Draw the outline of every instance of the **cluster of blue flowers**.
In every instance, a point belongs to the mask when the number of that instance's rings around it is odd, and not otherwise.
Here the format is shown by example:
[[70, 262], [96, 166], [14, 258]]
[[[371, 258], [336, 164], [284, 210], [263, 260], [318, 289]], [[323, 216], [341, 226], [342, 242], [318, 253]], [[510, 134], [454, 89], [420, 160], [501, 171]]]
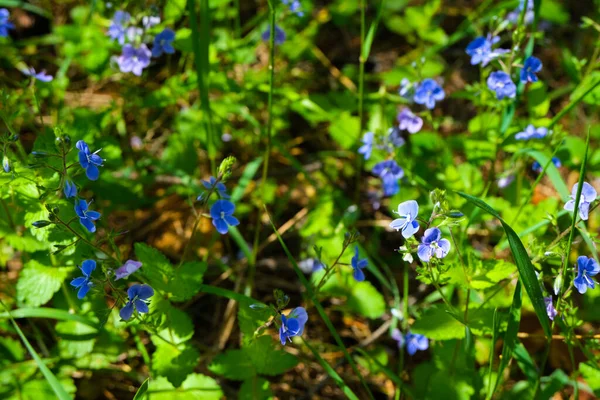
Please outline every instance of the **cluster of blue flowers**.
[[[115, 59], [121, 72], [128, 73], [130, 72], [137, 76], [141, 76], [143, 70], [149, 66], [152, 57], [157, 58], [164, 54], [172, 54], [176, 51], [173, 47], [173, 42], [175, 38], [175, 32], [169, 28], [165, 28], [152, 39], [151, 32], [152, 28], [160, 24], [161, 20], [159, 16], [144, 16], [142, 19], [142, 27], [136, 26], [130, 14], [120, 10], [115, 12], [109, 28], [106, 34], [112, 39], [122, 45], [122, 54]], [[152, 51], [147, 47], [150, 42], [152, 42]]]
[[423, 335], [411, 333], [410, 331], [403, 335], [397, 328], [392, 331], [391, 337], [397, 342], [398, 348], [402, 349], [405, 345], [409, 355], [414, 355], [418, 350], [423, 351], [429, 349], [429, 339]]

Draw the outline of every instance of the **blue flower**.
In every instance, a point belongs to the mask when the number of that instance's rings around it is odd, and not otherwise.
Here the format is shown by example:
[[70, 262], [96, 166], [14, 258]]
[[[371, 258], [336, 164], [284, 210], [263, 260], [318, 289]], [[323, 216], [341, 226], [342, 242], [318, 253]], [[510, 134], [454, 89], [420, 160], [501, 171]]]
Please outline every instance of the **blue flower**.
[[414, 93], [414, 87], [412, 83], [406, 78], [403, 78], [400, 83], [399, 94], [402, 97], [407, 99], [411, 99], [413, 97]]
[[290, 12], [295, 13], [298, 17], [302, 17], [305, 13], [300, 9], [301, 7], [299, 0], [282, 0], [282, 3], [289, 6], [289, 8]]
[[365, 160], [368, 160], [370, 157], [372, 152], [374, 141], [374, 133], [372, 132], [368, 132], [363, 135], [362, 141], [363, 145], [358, 149], [358, 153], [363, 155]]
[[441, 232], [439, 228], [435, 227], [426, 230], [422, 238], [422, 243], [418, 245], [417, 253], [422, 262], [429, 262], [433, 256], [434, 257], [440, 259], [445, 257], [448, 253], [450, 249], [450, 242], [446, 239], [441, 239]]
[[[277, 25], [275, 25], [275, 31], [274, 42], [276, 45], [280, 45], [284, 43], [286, 39], [286, 35], [284, 30]], [[264, 41], [268, 42], [270, 39], [270, 24], [262, 34], [260, 38]]]
[[[541, 173], [543, 171], [543, 167], [536, 161], [535, 160], [532, 166], [532, 170], [535, 172]], [[552, 158], [552, 163], [558, 168], [562, 166], [562, 164], [559, 158], [555, 157]]]
[[553, 305], [552, 298], [552, 296], [546, 296], [548, 297], [544, 297], [544, 300], [547, 314], [550, 320], [554, 320], [554, 318], [557, 314], [557, 311]]
[[399, 349], [403, 348], [404, 344], [405, 344], [405, 340], [403, 335], [399, 329], [394, 329], [391, 334], [392, 339], [394, 339], [397, 343]]
[[107, 34], [112, 40], [117, 40], [119, 44], [123, 45], [125, 41], [125, 37], [126, 29], [125, 25], [129, 23], [131, 17], [129, 13], [122, 11], [116, 11], [114, 15], [110, 26], [108, 30]]
[[[517, 23], [519, 21], [521, 12], [525, 6], [525, 0], [520, 0], [519, 5], [516, 9], [510, 12], [507, 16], [507, 20], [513, 23]], [[535, 14], [534, 13], [534, 0], [527, 0], [526, 11], [525, 15], [524, 20], [525, 25], [529, 25], [534, 19]]]
[[407, 130], [410, 134], [414, 134], [420, 131], [423, 125], [423, 120], [418, 116], [414, 115], [408, 108], [404, 108], [397, 116], [397, 120], [399, 124], [399, 130]]
[[75, 203], [75, 213], [79, 217], [80, 223], [91, 233], [93, 233], [97, 230], [93, 222], [93, 221], [97, 220], [102, 216], [99, 212], [88, 210], [88, 203], [82, 199]]
[[469, 43], [466, 49], [466, 53], [471, 56], [471, 64], [473, 65], [482, 64], [482, 66], [486, 66], [490, 61], [510, 51], [505, 49], [497, 49], [493, 50], [491, 47], [501, 39], [497, 36], [488, 35], [487, 37], [482, 36], [478, 37]]
[[37, 74], [34, 68], [31, 67], [27, 69], [22, 69], [21, 72], [26, 75], [43, 82], [49, 82], [53, 80], [53, 76], [46, 74], [46, 73], [45, 69], [38, 73]]
[[321, 261], [320, 261], [316, 258], [308, 258], [298, 262], [298, 266], [302, 272], [307, 273], [307, 274], [316, 272], [323, 269], [325, 267], [324, 266]]
[[144, 16], [142, 19], [142, 24], [144, 28], [146, 30], [151, 28], [159, 24], [160, 24], [161, 20], [160, 16]]
[[149, 67], [151, 55], [152, 54], [145, 44], [141, 44], [139, 48], [135, 48], [130, 44], [126, 44], [122, 50], [122, 54], [117, 58], [117, 62], [122, 73], [132, 72], [135, 76], [141, 76], [143, 68]]
[[388, 130], [388, 134], [384, 142], [382, 147], [388, 150], [388, 152], [392, 153], [394, 149], [403, 146], [405, 143], [405, 141], [398, 126], [394, 126]]
[[520, 73], [520, 78], [521, 82], [537, 82], [538, 80], [536, 75], [542, 68], [542, 64], [540, 60], [533, 56], [529, 56], [524, 62], [523, 68]]
[[508, 74], [502, 71], [495, 71], [490, 74], [487, 80], [487, 84], [490, 90], [492, 90], [496, 92], [497, 99], [501, 100], [506, 97], [510, 98], [514, 98], [516, 94], [516, 86], [513, 82]]
[[589, 258], [585, 256], [580, 256], [577, 260], [577, 266], [578, 272], [577, 277], [573, 280], [574, 285], [578, 291], [582, 294], [586, 292], [588, 287], [594, 290], [595, 286], [595, 281], [590, 277], [597, 275], [600, 271], [600, 265], [593, 258]]
[[3, 169], [5, 173], [9, 173], [11, 170], [10, 162], [7, 156], [3, 156], [2, 165], [3, 165]]
[[291, 337], [297, 336], [301, 336], [308, 318], [306, 310], [302, 307], [297, 307], [292, 310], [287, 316], [281, 314], [281, 326], [279, 332], [280, 340], [282, 345], [285, 345], [288, 340], [291, 342]]
[[124, 265], [115, 270], [115, 280], [126, 278], [142, 267], [142, 263], [137, 261], [131, 260], [127, 260]]
[[515, 135], [515, 139], [518, 140], [543, 139], [548, 133], [548, 129], [545, 127], [536, 128], [531, 124], [529, 124], [524, 131], [520, 132]]
[[239, 220], [233, 216], [233, 214], [235, 207], [233, 203], [227, 200], [217, 200], [210, 209], [210, 213], [212, 220], [213, 225], [214, 225], [219, 233], [224, 234], [228, 233], [229, 226], [235, 226], [239, 225]]
[[68, 178], [65, 182], [65, 185], [63, 190], [66, 198], [70, 198], [78, 196], [77, 195], [77, 189], [76, 185], [70, 180]]
[[434, 109], [436, 101], [442, 101], [445, 97], [445, 93], [441, 86], [434, 80], [429, 78], [424, 80], [419, 84], [417, 86], [415, 90], [414, 99], [415, 103], [419, 104], [424, 105], [429, 109]]
[[[583, 185], [579, 205], [579, 214], [582, 220], [587, 220], [588, 216], [590, 203], [594, 201], [597, 197], [597, 193], [595, 189], [588, 183], [584, 181]], [[570, 197], [572, 198], [565, 204], [564, 209], [568, 211], [574, 211], [575, 204], [575, 200], [577, 195], [578, 184], [575, 184], [572, 189]]]
[[[209, 181], [203, 180], [202, 183], [205, 188], [210, 191], [215, 191], [218, 193], [219, 197], [225, 199], [229, 199], [230, 197], [226, 192], [226, 187], [222, 182], [218, 182], [217, 179], [212, 176], [209, 179]], [[197, 197], [197, 201], [201, 201], [204, 197], [204, 193]]]
[[135, 284], [129, 288], [127, 292], [129, 299], [125, 306], [121, 309], [119, 313], [121, 318], [126, 321], [130, 319], [135, 309], [139, 313], [148, 313], [149, 311], [148, 304], [149, 300], [148, 299], [154, 295], [154, 290], [150, 286], [146, 285]]
[[389, 226], [397, 231], [402, 230], [402, 236], [407, 239], [415, 234], [419, 229], [419, 225], [416, 220], [418, 213], [419, 207], [417, 202], [413, 200], [409, 200], [399, 204], [396, 213], [399, 217], [391, 222]]
[[172, 45], [175, 38], [175, 32], [168, 28], [167, 28], [155, 36], [154, 40], [154, 44], [152, 50], [152, 56], [156, 58], [160, 56], [164, 53], [169, 54], [173, 54], [175, 51]]
[[6, 8], [1, 8], [0, 11], [0, 37], [7, 37], [8, 35], [8, 30], [10, 29], [14, 29], [14, 25], [13, 24], [9, 22], [10, 13], [9, 12]]
[[103, 165], [103, 159], [97, 154], [101, 149], [98, 150], [91, 154], [88, 144], [82, 140], [80, 140], [76, 143], [76, 147], [79, 151], [78, 155], [80, 164], [86, 171], [86, 175], [90, 180], [94, 181], [98, 179], [99, 175], [99, 171], [98, 167]]
[[429, 345], [429, 339], [423, 335], [418, 334], [414, 334], [409, 331], [405, 336], [405, 341], [406, 347], [408, 354], [412, 356], [419, 350], [423, 351], [428, 349]]
[[355, 280], [361, 282], [365, 280], [365, 276], [362, 270], [367, 267], [368, 263], [367, 259], [359, 259], [359, 251], [358, 246], [355, 246], [355, 254], [351, 260], [351, 265], [353, 269], [353, 276]]
[[79, 289], [77, 296], [79, 299], [83, 299], [89, 291], [93, 285], [91, 281], [91, 275], [96, 268], [96, 261], [89, 259], [82, 262], [81, 269], [83, 276], [76, 278], [71, 281], [71, 285]]
[[404, 176], [404, 172], [402, 168], [393, 160], [387, 160], [378, 163], [374, 166], [372, 172], [381, 178], [383, 182], [384, 196], [391, 196], [395, 194], [399, 191], [399, 187], [398, 180]]

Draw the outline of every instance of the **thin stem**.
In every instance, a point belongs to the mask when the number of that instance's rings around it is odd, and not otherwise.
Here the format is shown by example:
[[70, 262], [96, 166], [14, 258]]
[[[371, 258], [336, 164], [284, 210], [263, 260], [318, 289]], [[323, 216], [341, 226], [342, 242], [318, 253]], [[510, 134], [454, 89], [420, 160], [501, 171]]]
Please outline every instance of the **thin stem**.
[[[359, 143], [362, 134], [364, 114], [364, 95], [365, 65], [366, 61], [364, 56], [365, 42], [366, 18], [366, 0], [360, 0], [360, 8], [361, 30], [360, 37], [361, 43], [359, 59], [359, 75], [358, 98], [358, 105], [359, 127], [357, 135], [356, 143]], [[362, 163], [363, 161], [361, 156], [357, 153], [356, 158], [355, 172], [356, 176], [355, 203], [359, 202], [360, 188]]]
[[316, 287], [315, 290], [315, 294], [318, 294], [319, 291], [326, 281], [326, 279], [330, 274], [330, 273], [334, 271], [335, 267], [339, 262], [339, 261], [343, 255], [348, 246], [347, 244], [344, 244], [343, 248], [340, 254], [336, 259], [332, 265], [328, 268]]

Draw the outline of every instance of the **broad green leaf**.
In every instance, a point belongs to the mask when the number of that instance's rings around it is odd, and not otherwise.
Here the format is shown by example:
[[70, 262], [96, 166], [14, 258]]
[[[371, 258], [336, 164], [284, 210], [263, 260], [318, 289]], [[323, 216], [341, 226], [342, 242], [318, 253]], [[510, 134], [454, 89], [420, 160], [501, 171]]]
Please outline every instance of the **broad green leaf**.
[[256, 369], [251, 360], [246, 349], [237, 349], [233, 350], [229, 350], [216, 356], [208, 367], [210, 371], [216, 374], [232, 380], [245, 380], [257, 375]]
[[173, 268], [169, 260], [158, 250], [143, 243], [135, 243], [135, 253], [138, 259], [143, 265], [140, 270], [142, 273], [148, 280], [149, 285], [160, 291], [169, 291], [169, 284], [173, 276]]
[[[253, 303], [247, 302], [240, 302], [238, 309], [238, 323], [240, 330], [244, 335], [244, 340], [248, 340], [252, 338], [256, 330], [267, 322], [272, 315], [272, 311], [269, 308], [253, 309], [249, 306]], [[253, 304], [261, 304], [259, 303], [255, 303]]]
[[461, 339], [465, 337], [465, 326], [448, 313], [445, 306], [434, 306], [427, 309], [411, 327], [412, 332], [424, 335], [430, 339], [437, 340]]
[[152, 359], [152, 366], [157, 375], [164, 376], [175, 387], [180, 387], [185, 380], [194, 370], [197, 364], [200, 355], [196, 349], [190, 346], [176, 346], [166, 343], [161, 343], [153, 354]]
[[168, 284], [170, 291], [173, 295], [170, 299], [175, 302], [185, 301], [190, 299], [200, 291], [201, 285], [203, 280], [203, 276], [207, 268], [207, 264], [204, 262], [186, 262], [176, 269], [175, 270], [173, 279]]
[[223, 393], [219, 385], [213, 378], [203, 375], [194, 373], [189, 375], [179, 388], [175, 388], [165, 377], [159, 377], [150, 381], [148, 393], [152, 400], [221, 400], [223, 397]]
[[44, 304], [50, 301], [55, 293], [60, 290], [62, 282], [65, 280], [72, 268], [46, 266], [35, 260], [31, 260], [25, 264], [23, 269], [20, 273], [19, 279], [17, 285], [17, 300], [28, 306], [36, 307]]
[[589, 386], [593, 391], [596, 396], [600, 396], [600, 369], [597, 365], [593, 365], [592, 361], [587, 363], [579, 363], [579, 371]]
[[506, 233], [514, 260], [517, 266], [522, 284], [531, 301], [544, 332], [548, 337], [552, 335], [546, 312], [542, 292], [533, 266], [526, 250], [515, 231], [503, 220], [497, 212], [484, 202], [477, 198], [462, 192], [457, 192], [460, 196], [464, 198], [469, 202], [485, 211], [499, 220], [503, 227]]
[[240, 388], [238, 395], [238, 400], [270, 400], [274, 399], [272, 391], [271, 391], [269, 382], [263, 378], [258, 377], [256, 378], [251, 378], [244, 381]]
[[61, 340], [57, 343], [62, 356], [66, 358], [80, 358], [92, 352], [98, 332], [97, 329], [81, 323], [73, 321], [63, 321], [56, 324], [56, 331]]
[[[147, 318], [159, 328], [158, 334], [172, 343], [178, 345], [187, 341], [194, 335], [194, 325], [189, 315], [185, 312], [171, 305], [168, 300], [161, 299], [156, 297], [150, 304], [150, 313]], [[155, 335], [151, 335], [151, 339], [156, 346], [165, 342]]]

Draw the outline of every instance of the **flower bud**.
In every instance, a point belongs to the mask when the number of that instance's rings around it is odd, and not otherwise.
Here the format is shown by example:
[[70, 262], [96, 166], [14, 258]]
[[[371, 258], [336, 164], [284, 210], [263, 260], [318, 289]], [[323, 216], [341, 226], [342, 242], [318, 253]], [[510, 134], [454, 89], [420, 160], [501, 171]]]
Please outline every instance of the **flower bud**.
[[8, 158], [9, 157], [4, 156], [3, 159], [2, 163], [4, 172], [8, 173], [11, 171], [11, 167], [10, 162]]
[[554, 294], [557, 295], [559, 294], [562, 284], [562, 275], [559, 274], [555, 280], [553, 286]]
[[36, 228], [42, 228], [52, 224], [52, 222], [47, 220], [39, 220], [32, 223], [32, 225]]

